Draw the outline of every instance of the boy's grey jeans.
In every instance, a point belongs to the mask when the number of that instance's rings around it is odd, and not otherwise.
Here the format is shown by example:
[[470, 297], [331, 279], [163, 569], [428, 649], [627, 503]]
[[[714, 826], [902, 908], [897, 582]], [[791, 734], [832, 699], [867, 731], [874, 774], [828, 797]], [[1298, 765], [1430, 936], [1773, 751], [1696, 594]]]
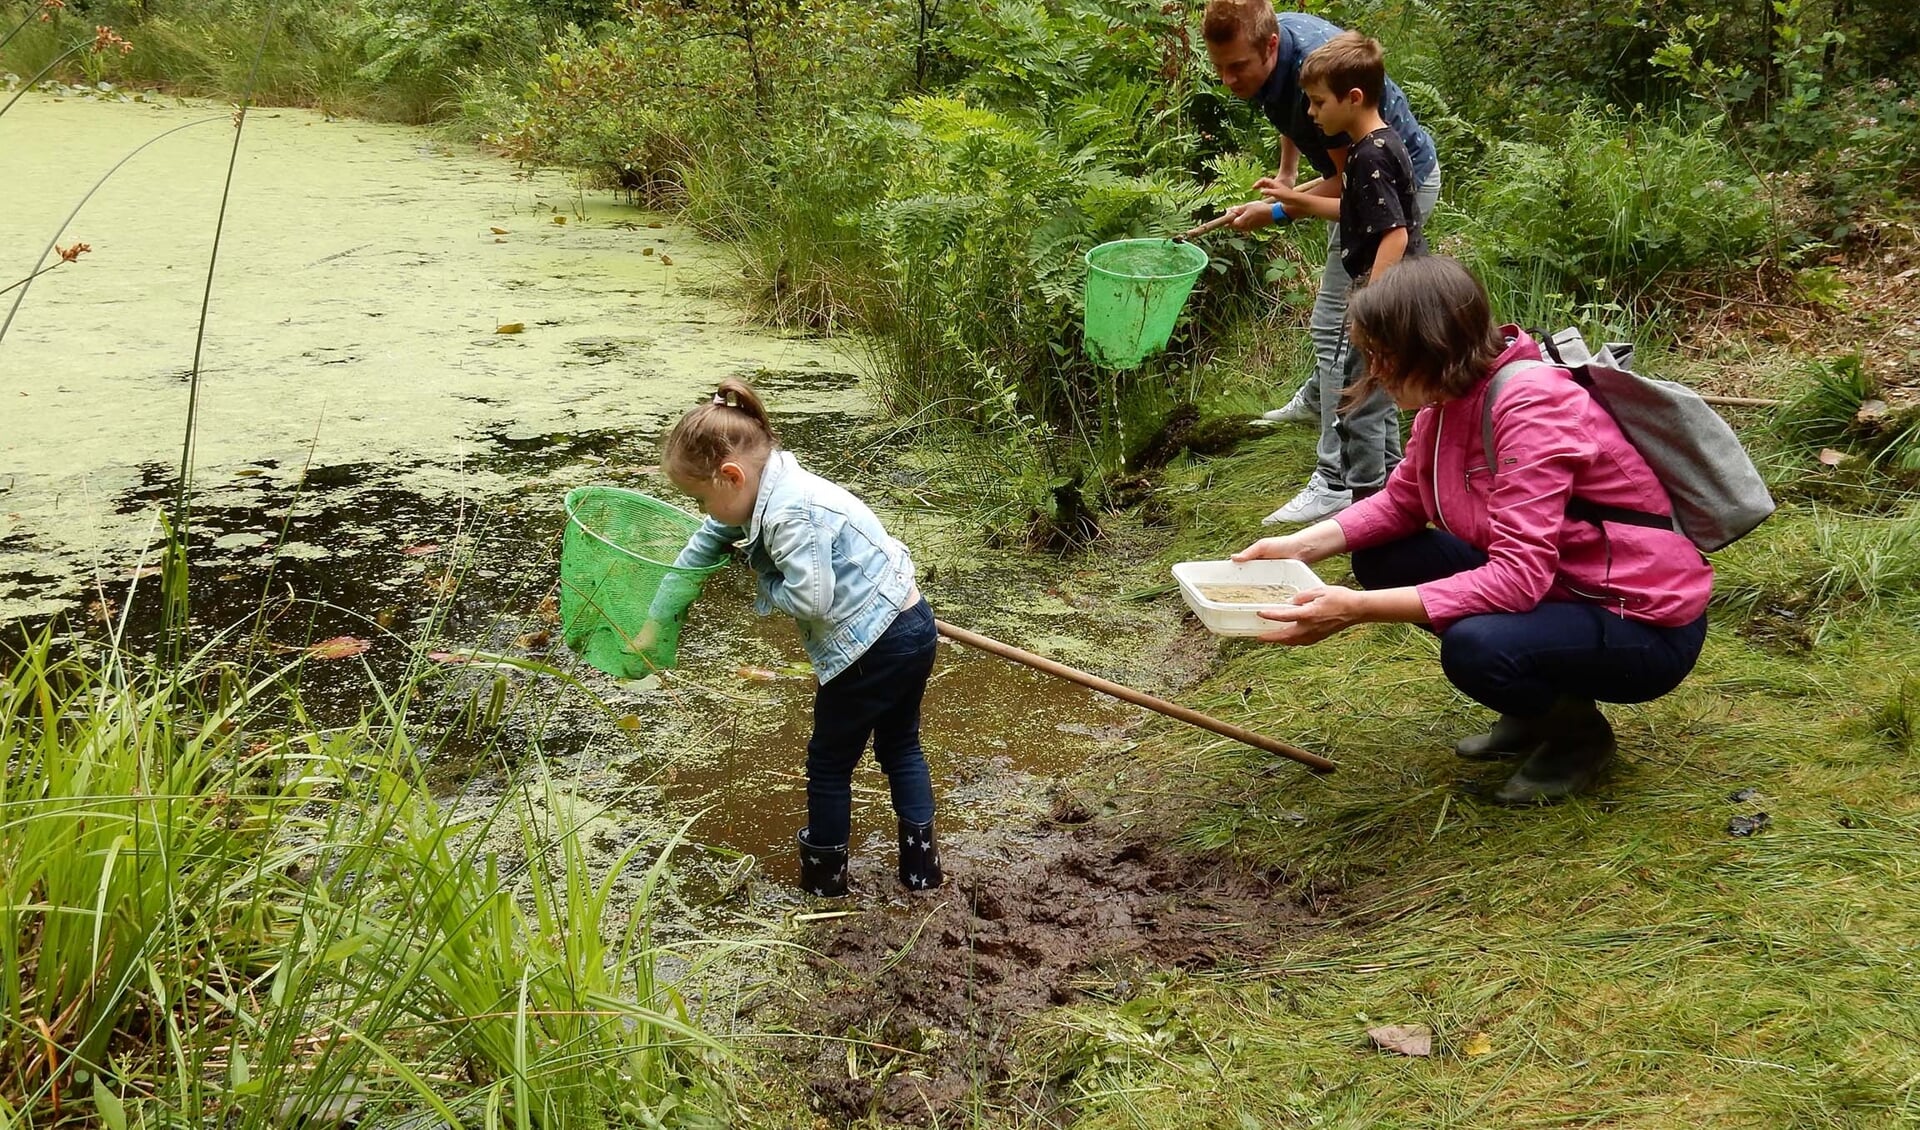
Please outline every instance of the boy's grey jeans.
[[[1361, 363], [1345, 339], [1347, 298], [1353, 282], [1342, 265], [1338, 223], [1331, 223], [1329, 232], [1327, 258], [1309, 327], [1315, 348], [1315, 369], [1302, 390], [1306, 403], [1320, 413], [1321, 426], [1317, 449], [1317, 473], [1334, 489], [1378, 490], [1402, 454], [1398, 414], [1390, 398], [1381, 390], [1343, 417], [1338, 412], [1342, 392], [1360, 377]], [[1441, 191], [1441, 169], [1437, 167], [1416, 189], [1416, 205], [1423, 226], [1431, 215]]]

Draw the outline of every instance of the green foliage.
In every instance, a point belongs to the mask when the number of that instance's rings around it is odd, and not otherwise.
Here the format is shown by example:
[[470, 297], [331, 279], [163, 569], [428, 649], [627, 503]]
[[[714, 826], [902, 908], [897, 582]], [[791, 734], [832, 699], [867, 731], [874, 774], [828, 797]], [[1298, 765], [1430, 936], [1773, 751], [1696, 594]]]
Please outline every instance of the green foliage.
[[979, 380], [994, 371], [1013, 383], [1021, 409], [1053, 422], [1069, 422], [1108, 407], [1106, 384], [1077, 350], [1085, 252], [1104, 240], [1162, 233], [1182, 226], [1198, 195], [1192, 183], [1169, 175], [1137, 176], [1123, 171], [1113, 149], [1131, 150], [1129, 140], [1154, 111], [1135, 91], [1122, 90], [1106, 105], [1081, 97], [1062, 106], [1065, 123], [1040, 123], [952, 98], [916, 98], [901, 105], [898, 123], [902, 158], [863, 224], [884, 254], [893, 293], [883, 331], [898, 325], [905, 339], [933, 344], [934, 351], [892, 357], [880, 373], [894, 401], [910, 412], [942, 399], [972, 400]]
[[1909, 678], [1902, 681], [1869, 720], [1869, 731], [1897, 751], [1911, 752], [1920, 744], [1920, 679]]
[[[0, 69], [33, 75], [78, 35], [92, 36], [96, 22], [118, 27], [135, 47], [130, 53], [85, 53], [51, 76], [69, 82], [106, 82], [125, 87], [163, 87], [184, 94], [237, 98], [253, 76], [252, 92], [257, 103], [281, 105], [318, 104], [382, 117], [423, 120], [432, 108], [397, 83], [376, 87], [356, 74], [358, 61], [345, 42], [353, 16], [348, 0], [289, 0], [276, 6], [271, 26], [265, 22], [266, 7], [249, 4], [159, 7], [149, 13], [137, 5], [102, 4], [83, 17], [69, 10], [53, 20], [30, 22], [0, 55]], [[15, 10], [0, 10], [0, 23]], [[256, 54], [260, 61], [258, 75], [253, 74]]]
[[156, 977], [192, 966], [225, 967], [215, 980], [198, 983], [180, 1004], [183, 1022], [197, 1028], [209, 995], [235, 991], [234, 979], [252, 976], [278, 917], [272, 904], [250, 893], [244, 879], [255, 871], [280, 872], [294, 854], [272, 837], [306, 792], [267, 773], [272, 758], [246, 749], [231, 723], [250, 695], [227, 671], [213, 671], [219, 704], [198, 717], [181, 711], [182, 687], [168, 680], [146, 686], [121, 685], [74, 666], [52, 662], [43, 643], [0, 686], [0, 810], [6, 847], [0, 861], [0, 1091], [22, 1107], [58, 1088], [75, 1067], [101, 1072], [119, 1030], [158, 1021], [151, 996]]
[[359, 18], [352, 29], [366, 60], [359, 73], [376, 84], [403, 77], [450, 84], [463, 71], [529, 57], [537, 51], [543, 39], [543, 28], [536, 12], [521, 0], [361, 0]]
[[1828, 88], [1817, 101], [1800, 107], [1794, 117], [1781, 117], [1761, 136], [1794, 157], [1805, 183], [1802, 196], [1813, 209], [1813, 238], [1838, 241], [1848, 239], [1870, 218], [1896, 216], [1913, 208], [1916, 188], [1920, 188], [1920, 78], [1901, 83], [1886, 78]]
[[1776, 421], [1776, 431], [1784, 440], [1805, 452], [1831, 448], [1861, 459], [1876, 469], [1905, 473], [1920, 472], [1920, 411], [1895, 411], [1879, 398], [1878, 386], [1858, 355], [1851, 355], [1812, 366], [1812, 379], [1805, 389], [1782, 409]]
[[[692, 1023], [676, 986], [659, 979], [650, 905], [675, 842], [642, 841], [611, 864], [589, 863], [577, 810], [554, 785], [515, 794], [518, 807], [456, 822], [425, 791], [403, 715], [322, 731], [299, 725], [299, 705], [275, 690], [281, 671], [255, 682], [197, 657], [170, 671], [130, 668], [116, 651], [95, 663], [59, 659], [39, 640], [0, 678], [0, 995], [0, 1115], [11, 1125], [46, 1125], [59, 1107], [88, 1107], [104, 1126], [198, 1127], [213, 1108], [236, 1130], [345, 1120], [369, 1103], [437, 1115], [443, 1122], [513, 1127], [714, 1125], [728, 1098], [717, 1082], [721, 1047]], [[513, 824], [524, 873], [500, 868], [492, 832]], [[601, 933], [622, 912], [625, 928]]]
[[[1388, 0], [1387, 9], [1415, 9], [1420, 23], [1438, 39], [1447, 88], [1472, 98], [1475, 120], [1500, 122], [1502, 103], [1524, 111], [1593, 97], [1624, 105], [1667, 105], [1681, 95], [1710, 93], [1717, 112], [1733, 112], [1743, 122], [1773, 118], [1780, 100], [1806, 96], [1810, 73], [1829, 83], [1896, 76], [1910, 67], [1920, 43], [1920, 17], [1906, 0], [1766, 0], [1730, 5], [1700, 0], [1640, 0], [1600, 5], [1567, 0]], [[1798, 69], [1785, 65], [1790, 57], [1802, 60]]]
[[1717, 122], [1692, 127], [1680, 121], [1625, 117], [1585, 105], [1563, 115], [1537, 119], [1527, 138], [1493, 145], [1459, 207], [1470, 260], [1495, 289], [1567, 296], [1574, 304], [1634, 299], [1650, 294], [1664, 276], [1739, 265], [1762, 250], [1770, 233], [1766, 202], [1759, 183], [1726, 148]]
[[[639, 841], [614, 860], [596, 884], [566, 794], [549, 782], [539, 800], [516, 813], [521, 851], [529, 862], [526, 902], [492, 856], [479, 857], [470, 844], [488, 825], [455, 821], [421, 792], [395, 794], [397, 842], [380, 877], [413, 912], [367, 922], [368, 951], [380, 956], [367, 973], [411, 986], [427, 1014], [462, 1018], [439, 1053], [463, 1060], [485, 1084], [479, 1096], [485, 1106], [508, 1106], [521, 1126], [719, 1125], [711, 1084], [722, 1049], [694, 1026], [677, 988], [655, 979], [650, 904], [680, 837], [662, 846]], [[616, 882], [643, 849], [660, 848], [630, 904], [616, 906]], [[611, 946], [602, 931], [624, 917], [625, 925]]]
[[[525, 90], [523, 109], [493, 138], [524, 160], [558, 163], [585, 169], [607, 181], [686, 204], [677, 187], [690, 175], [690, 166], [716, 157], [732, 171], [731, 149], [763, 152], [771, 142], [806, 139], [831, 113], [882, 103], [908, 62], [899, 47], [900, 24], [891, 6], [834, 0], [782, 3], [765, 0], [662, 0], [633, 5], [627, 26], [600, 36], [573, 29], [553, 41]], [[728, 185], [728, 203], [743, 195], [744, 185]], [[823, 155], [817, 145], [808, 151], [816, 163]]]

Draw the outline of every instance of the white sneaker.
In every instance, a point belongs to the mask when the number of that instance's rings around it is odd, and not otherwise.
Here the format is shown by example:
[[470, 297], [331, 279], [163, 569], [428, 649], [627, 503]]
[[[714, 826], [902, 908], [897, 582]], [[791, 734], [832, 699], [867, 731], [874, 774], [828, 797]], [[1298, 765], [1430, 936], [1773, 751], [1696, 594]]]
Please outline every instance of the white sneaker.
[[1317, 472], [1310, 478], [1306, 487], [1284, 505], [1264, 518], [1262, 525], [1312, 523], [1335, 515], [1353, 504], [1352, 492], [1348, 489], [1331, 487]]
[[1320, 416], [1319, 411], [1307, 403], [1304, 386], [1282, 407], [1264, 412], [1259, 419], [1271, 423], [1318, 423]]

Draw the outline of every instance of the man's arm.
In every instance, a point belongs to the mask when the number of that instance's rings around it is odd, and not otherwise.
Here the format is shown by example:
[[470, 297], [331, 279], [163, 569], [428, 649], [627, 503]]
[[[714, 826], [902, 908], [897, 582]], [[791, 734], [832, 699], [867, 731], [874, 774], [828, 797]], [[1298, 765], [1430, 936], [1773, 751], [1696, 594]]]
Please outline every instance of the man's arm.
[[1327, 151], [1335, 169], [1334, 175], [1311, 182], [1304, 189], [1284, 188], [1262, 188], [1262, 194], [1269, 199], [1280, 202], [1290, 216], [1296, 219], [1310, 217], [1337, 222], [1340, 214], [1340, 198], [1343, 188], [1348, 152], [1346, 146]]
[[1296, 184], [1300, 152], [1297, 146], [1289, 136], [1282, 134], [1279, 168], [1275, 176], [1259, 178], [1253, 186], [1257, 191], [1269, 188], [1294, 188]]

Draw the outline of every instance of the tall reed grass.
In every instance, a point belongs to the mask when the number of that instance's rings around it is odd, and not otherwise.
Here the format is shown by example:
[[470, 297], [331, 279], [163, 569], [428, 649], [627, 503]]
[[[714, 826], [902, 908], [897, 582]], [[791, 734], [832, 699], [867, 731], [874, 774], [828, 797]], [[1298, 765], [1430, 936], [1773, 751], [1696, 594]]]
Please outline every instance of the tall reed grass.
[[[398, 71], [375, 78], [364, 72], [365, 61], [356, 44], [352, 5], [283, 4], [270, 25], [262, 11], [233, 11], [214, 6], [188, 7], [118, 23], [135, 48], [129, 54], [79, 55], [53, 72], [52, 79], [91, 86], [102, 81], [119, 88], [159, 88], [181, 95], [233, 99], [250, 90], [254, 103], [281, 106], [313, 106], [333, 113], [419, 123], [440, 117], [453, 105], [457, 91], [450, 74]], [[30, 20], [0, 54], [0, 71], [36, 75], [79, 38], [91, 38], [93, 22], [117, 21], [130, 13], [109, 7], [84, 17], [64, 16], [44, 22]], [[261, 58], [257, 78], [248, 83], [256, 55]], [[8, 8], [0, 21], [6, 24], [16, 9]]]
[[[261, 1127], [375, 1111], [430, 1113], [452, 1126], [711, 1125], [724, 1115], [723, 1047], [693, 1022], [681, 986], [659, 975], [663, 952], [651, 939], [652, 903], [677, 840], [637, 843], [613, 860], [596, 860], [554, 802], [552, 785], [536, 786], [506, 807], [455, 820], [420, 783], [421, 755], [404, 716], [390, 709], [341, 730], [305, 725], [285, 668], [254, 679], [201, 653], [170, 671], [140, 667], [114, 651], [95, 663], [65, 656], [44, 636], [25, 647], [0, 690], [0, 1040], [0, 1126], [36, 1126], [87, 1111], [104, 1126], [197, 1126], [218, 1110], [227, 1126]], [[523, 863], [500, 863], [502, 831]], [[605, 938], [604, 924], [624, 915], [625, 925]]]

